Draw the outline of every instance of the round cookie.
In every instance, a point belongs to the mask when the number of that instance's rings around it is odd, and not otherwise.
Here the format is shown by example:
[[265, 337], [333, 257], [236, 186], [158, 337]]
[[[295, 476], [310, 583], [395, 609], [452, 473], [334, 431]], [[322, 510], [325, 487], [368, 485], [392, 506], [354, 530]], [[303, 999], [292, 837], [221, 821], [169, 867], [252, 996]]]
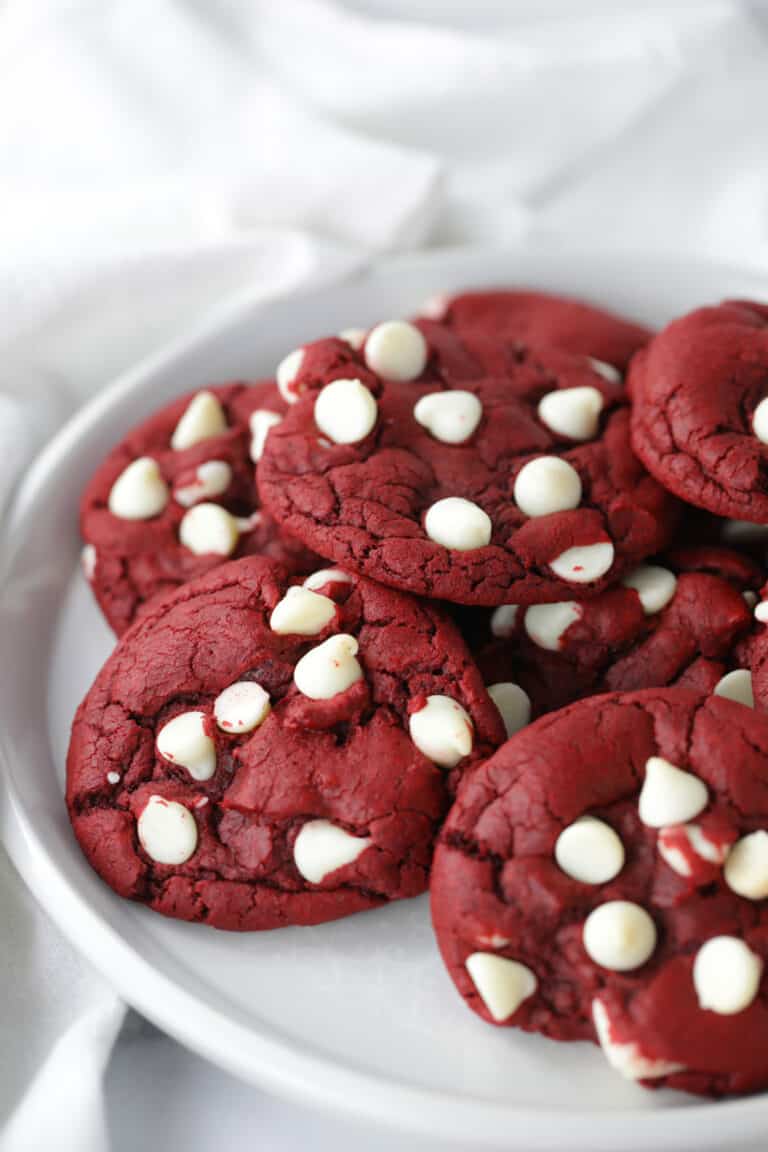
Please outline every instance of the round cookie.
[[768, 946], [768, 719], [726, 700], [675, 688], [595, 697], [543, 718], [508, 741], [492, 758], [465, 776], [436, 848], [431, 883], [433, 921], [443, 958], [462, 997], [486, 1021], [540, 1032], [557, 1040], [596, 1039], [613, 1067], [629, 1078], [715, 1096], [768, 1088], [768, 981], [763, 972]]
[[686, 501], [721, 516], [749, 522], [768, 524], [768, 308], [748, 302], [727, 302], [715, 307], [701, 308], [668, 325], [633, 362], [629, 378], [633, 401], [632, 438], [634, 450], [659, 482]]
[[272, 380], [254, 384], [236, 383], [205, 389], [176, 399], [131, 432], [107, 457], [88, 484], [81, 502], [80, 528], [85, 544], [82, 567], [103, 612], [115, 632], [121, 635], [146, 604], [231, 557], [252, 554], [266, 554], [297, 572], [307, 572], [318, 565], [317, 557], [280, 531], [272, 519], [258, 507], [253, 466], [260, 457], [267, 432], [282, 418], [286, 405]]
[[166, 915], [239, 931], [321, 922], [422, 892], [426, 886], [433, 842], [460, 773], [503, 741], [503, 728], [459, 633], [441, 611], [335, 569], [311, 575], [304, 586], [289, 587], [286, 571], [262, 557], [249, 557], [221, 566], [150, 607], [118, 644], [75, 716], [67, 764], [67, 802], [73, 829], [90, 864], [119, 895], [141, 902]]
[[648, 329], [613, 313], [597, 308], [581, 300], [536, 292], [498, 289], [466, 292], [451, 296], [436, 296], [424, 306], [421, 314], [448, 326], [461, 334], [485, 334], [496, 340], [503, 339], [525, 344], [541, 344], [592, 357], [601, 362], [610, 379], [612, 369], [623, 374], [634, 353], [648, 342], [652, 335]]
[[508, 735], [537, 717], [593, 694], [675, 685], [724, 694], [745, 703], [751, 702], [751, 638], [756, 590], [762, 582], [761, 570], [748, 557], [732, 550], [709, 547], [672, 552], [627, 574], [623, 582], [589, 600], [525, 607], [509, 604], [493, 610], [467, 609], [458, 611], [455, 616], [493, 697], [499, 697], [503, 715], [505, 698], [509, 702], [506, 717]]
[[554, 349], [496, 345], [484, 338], [466, 341], [436, 323], [417, 329], [426, 344], [418, 375], [409, 380], [387, 378], [372, 369], [369, 347], [375, 328], [359, 349], [334, 339], [301, 350], [301, 364], [290, 382], [297, 402], [269, 438], [258, 472], [261, 500], [285, 530], [343, 566], [404, 590], [459, 603], [486, 605], [582, 599], [600, 591], [665, 543], [674, 526], [678, 506], [640, 467], [628, 445], [629, 414], [620, 384], [606, 380], [585, 358]]

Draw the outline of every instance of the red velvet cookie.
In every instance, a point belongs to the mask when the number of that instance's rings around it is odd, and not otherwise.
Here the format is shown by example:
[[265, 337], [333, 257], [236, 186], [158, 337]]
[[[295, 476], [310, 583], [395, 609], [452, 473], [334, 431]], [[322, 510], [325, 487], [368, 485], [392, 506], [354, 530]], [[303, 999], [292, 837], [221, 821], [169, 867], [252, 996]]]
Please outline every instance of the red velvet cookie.
[[266, 381], [255, 384], [237, 383], [203, 390], [177, 399], [136, 428], [110, 454], [91, 479], [81, 502], [81, 534], [84, 540], [83, 567], [100, 607], [116, 633], [121, 634], [146, 604], [235, 555], [264, 554], [280, 561], [293, 571], [308, 572], [319, 563], [300, 543], [285, 536], [267, 514], [259, 510], [254, 478], [254, 462], [260, 457], [267, 431], [278, 422], [286, 406], [273, 382]]
[[[629, 414], [620, 384], [609, 381], [583, 357], [556, 350], [494, 343], [483, 336], [464, 339], [437, 324], [402, 324], [375, 328], [358, 349], [338, 339], [321, 341], [300, 351], [287, 384], [298, 401], [270, 436], [259, 469], [259, 491], [266, 507], [285, 530], [343, 566], [404, 590], [459, 603], [486, 605], [582, 599], [600, 591], [665, 543], [675, 523], [678, 507], [638, 464], [629, 447]], [[381, 348], [380, 330], [395, 327], [401, 335]]]
[[436, 296], [423, 307], [422, 314], [440, 322], [462, 334], [483, 333], [497, 340], [503, 339], [526, 344], [541, 344], [592, 357], [604, 364], [606, 372], [612, 368], [623, 374], [633, 354], [648, 342], [652, 334], [649, 330], [629, 320], [576, 299], [535, 292], [498, 289], [467, 292], [451, 296]]
[[716, 1096], [768, 1088], [768, 981], [763, 972], [768, 946], [768, 719], [728, 700], [675, 688], [595, 697], [545, 717], [513, 737], [492, 758], [465, 776], [435, 852], [431, 884], [433, 920], [442, 955], [462, 997], [484, 1020], [539, 1032], [558, 1040], [597, 1039], [612, 1066], [629, 1078]]
[[724, 517], [768, 524], [768, 307], [746, 302], [727, 302], [715, 307], [701, 308], [667, 326], [635, 360], [629, 375], [633, 401], [632, 438], [633, 448], [660, 483], [686, 501]]
[[675, 685], [721, 694], [752, 704], [750, 639], [756, 595], [763, 578], [760, 569], [749, 557], [731, 550], [710, 547], [673, 552], [626, 575], [623, 582], [588, 601], [519, 607], [511, 604], [501, 606], [492, 613], [482, 609], [463, 610], [456, 618], [511, 735], [534, 718], [593, 694]]
[[332, 569], [310, 577], [307, 586], [289, 587], [286, 571], [264, 558], [254, 556], [221, 566], [146, 610], [109, 658], [75, 717], [67, 765], [67, 802], [74, 831], [91, 865], [116, 892], [167, 915], [229, 929], [250, 930], [321, 922], [421, 892], [426, 886], [434, 839], [460, 772], [502, 742], [503, 728], [459, 633], [441, 611], [406, 596]]

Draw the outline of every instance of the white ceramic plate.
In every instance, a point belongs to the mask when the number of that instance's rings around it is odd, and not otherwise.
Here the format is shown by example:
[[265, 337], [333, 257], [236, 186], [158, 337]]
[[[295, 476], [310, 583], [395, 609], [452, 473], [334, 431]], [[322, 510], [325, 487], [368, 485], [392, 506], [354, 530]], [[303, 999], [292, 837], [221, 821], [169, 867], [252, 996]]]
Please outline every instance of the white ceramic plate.
[[591, 1045], [566, 1046], [487, 1026], [464, 1007], [443, 970], [431, 935], [426, 897], [316, 928], [240, 936], [164, 919], [114, 896], [87, 866], [71, 833], [62, 799], [64, 764], [72, 713], [113, 644], [78, 571], [77, 505], [80, 491], [96, 463], [129, 426], [180, 391], [235, 376], [269, 374], [284, 353], [313, 336], [412, 312], [429, 293], [476, 284], [515, 283], [582, 295], [657, 325], [694, 305], [732, 295], [768, 297], [768, 279], [722, 267], [527, 248], [503, 253], [462, 253], [402, 259], [340, 286], [230, 315], [116, 382], [63, 429], [28, 474], [13, 509], [4, 557], [6, 573], [0, 641], [0, 741], [10, 795], [35, 859], [28, 878], [53, 919], [131, 1004], [177, 1038], [250, 1081], [289, 1096], [470, 1147], [624, 1152], [720, 1149], [756, 1138], [768, 1128], [768, 1097], [710, 1105], [670, 1092], [647, 1092], [618, 1078]]

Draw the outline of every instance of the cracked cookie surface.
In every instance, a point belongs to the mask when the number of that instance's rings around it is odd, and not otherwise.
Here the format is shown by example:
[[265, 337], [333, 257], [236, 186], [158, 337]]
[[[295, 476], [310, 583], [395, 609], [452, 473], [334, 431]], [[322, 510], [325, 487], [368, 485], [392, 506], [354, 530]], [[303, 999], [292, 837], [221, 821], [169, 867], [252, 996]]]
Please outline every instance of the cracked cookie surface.
[[323, 573], [310, 590], [289, 587], [285, 570], [263, 558], [245, 558], [219, 567], [149, 609], [118, 644], [75, 716], [67, 766], [67, 802], [74, 831], [91, 865], [116, 892], [170, 916], [240, 931], [317, 923], [418, 893], [426, 887], [435, 835], [461, 771], [503, 741], [501, 723], [459, 634], [443, 613], [414, 599], [342, 573]]
[[489, 760], [465, 776], [435, 852], [431, 884], [433, 922], [444, 961], [461, 995], [485, 1020], [539, 1032], [558, 1040], [598, 1039], [610, 1063], [627, 1077], [713, 1096], [755, 1090], [768, 1086], [768, 981], [763, 977], [768, 941], [768, 720], [730, 701], [677, 688], [594, 697], [545, 717], [513, 737]]

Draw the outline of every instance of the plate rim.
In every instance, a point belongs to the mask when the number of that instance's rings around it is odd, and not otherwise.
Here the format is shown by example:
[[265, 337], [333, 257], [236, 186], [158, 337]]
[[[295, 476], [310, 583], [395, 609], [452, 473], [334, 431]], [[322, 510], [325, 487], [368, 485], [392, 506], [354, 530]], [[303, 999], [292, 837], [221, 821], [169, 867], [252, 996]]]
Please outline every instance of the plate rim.
[[[155, 968], [105, 920], [54, 861], [15, 788], [4, 730], [0, 725], [0, 765], [11, 808], [29, 852], [14, 854], [16, 864], [36, 898], [69, 941], [128, 1003], [176, 1039], [237, 1076], [284, 1097], [339, 1115], [449, 1142], [470, 1140], [483, 1147], [509, 1147], [511, 1125], [524, 1126], [527, 1152], [548, 1152], [563, 1148], [562, 1131], [567, 1128], [569, 1148], [595, 1152], [644, 1152], [662, 1138], [667, 1149], [688, 1147], [693, 1136], [699, 1149], [718, 1149], [730, 1133], [744, 1141], [764, 1134], [768, 1107], [768, 1094], [659, 1110], [628, 1109], [616, 1112], [593, 1109], [556, 1112], [468, 1097], [456, 1100], [449, 1091], [417, 1087], [387, 1076], [352, 1068], [336, 1059], [301, 1050], [301, 1040], [288, 1040], [241, 1025]], [[11, 499], [1, 537], [7, 546], [0, 573], [0, 593], [12, 564], [14, 531], [51, 470], [65, 458], [75, 443], [123, 397], [144, 385], [152, 376], [248, 320], [254, 321], [278, 299], [299, 305], [324, 289], [316, 284], [264, 302], [244, 292], [208, 313], [201, 323], [140, 360], [75, 412], [31, 463]], [[344, 278], [362, 284], [370, 276], [404, 274], [413, 269], [435, 271], [459, 261], [506, 261], [513, 270], [515, 258], [541, 256], [588, 262], [627, 259], [656, 273], [664, 266], [727, 277], [742, 276], [768, 286], [768, 278], [759, 269], [682, 256], [673, 257], [562, 243], [551, 245], [538, 239], [514, 246], [455, 248], [401, 254], [381, 260]]]

